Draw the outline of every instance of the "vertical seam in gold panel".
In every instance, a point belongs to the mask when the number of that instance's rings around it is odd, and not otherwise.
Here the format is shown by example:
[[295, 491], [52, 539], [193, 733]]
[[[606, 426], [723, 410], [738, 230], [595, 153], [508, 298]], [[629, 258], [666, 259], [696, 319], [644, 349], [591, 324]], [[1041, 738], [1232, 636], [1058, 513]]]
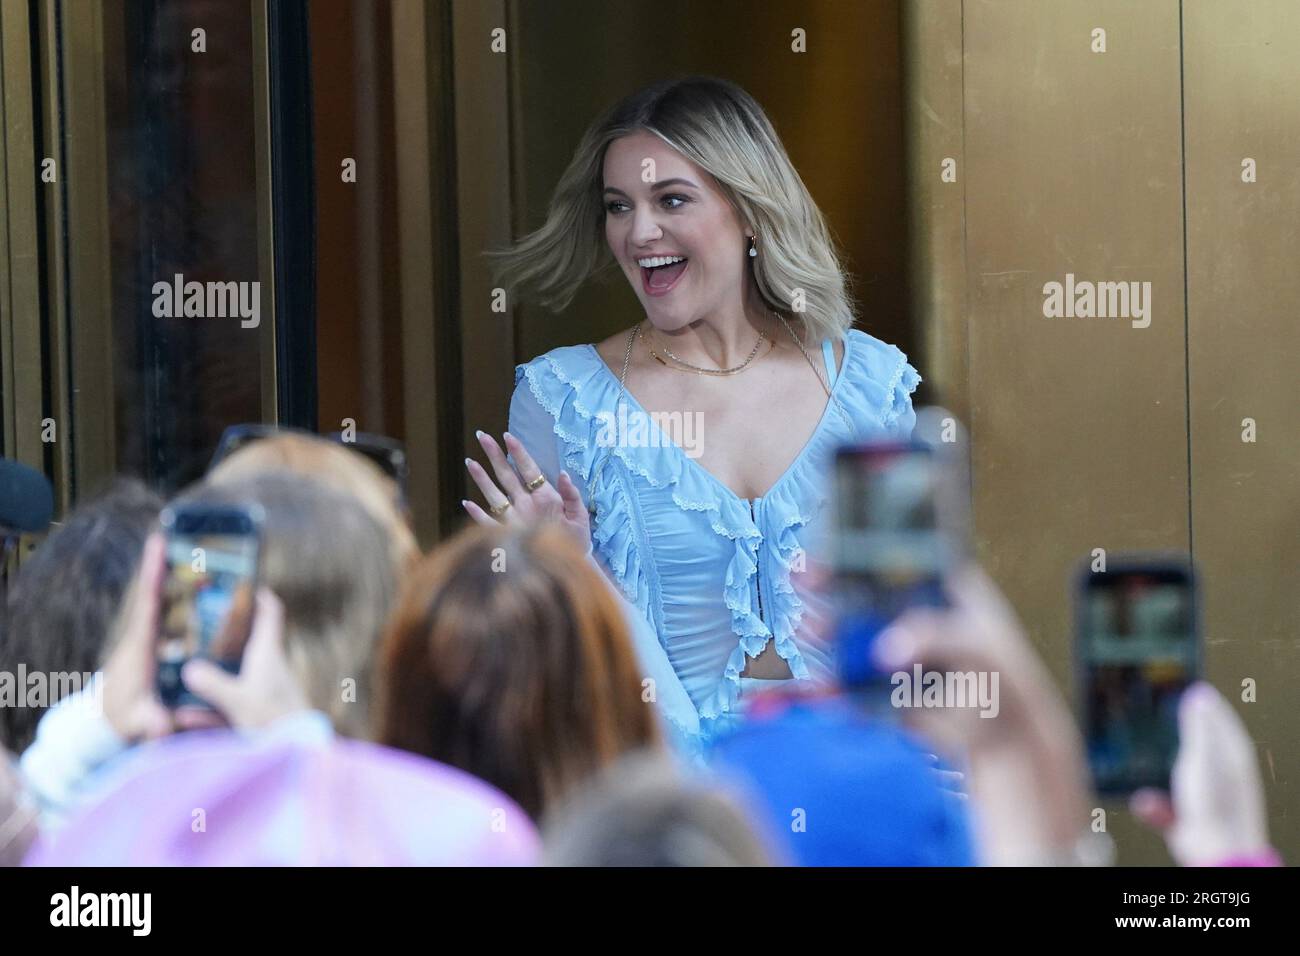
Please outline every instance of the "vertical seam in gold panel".
[[[961, 159], [962, 169], [959, 178], [961, 193], [962, 261], [964, 280], [964, 291], [962, 305], [962, 321], [964, 325], [965, 372], [963, 378], [966, 391], [964, 402], [968, 419], [968, 443], [974, 443], [974, 406], [973, 369], [971, 359], [971, 333], [970, 322], [972, 295], [970, 279], [970, 260], [967, 235], [967, 220], [966, 184], [968, 175], [966, 141], [967, 115], [965, 97], [966, 87], [965, 0], [960, 1], [960, 12], [961, 128]], [[975, 494], [975, 467], [967, 467], [967, 474], [972, 526], [974, 522]]]
[[31, 424], [44, 417], [43, 374], [43, 351], [38, 264], [40, 251], [35, 170], [36, 153], [34, 104], [32, 95], [31, 24], [26, 0], [4, 0], [0, 16], [4, 52], [0, 70], [3, 80], [4, 122], [3, 131], [5, 210], [5, 301], [8, 328], [7, 343], [10, 386], [6, 416], [12, 420], [12, 446], [5, 449], [7, 457], [46, 471], [46, 445], [32, 434]]
[[74, 489], [107, 478], [116, 471], [117, 459], [114, 393], [113, 301], [107, 173], [109, 163], [104, 78], [105, 36], [104, 10], [96, 3], [79, 7], [75, 16], [64, 3], [59, 7], [57, 28], [60, 44], [61, 137], [78, 145], [75, 150], [65, 152], [65, 219], [61, 226], [72, 237], [66, 246], [67, 306], [77, 333], [69, 325], [69, 355], [71, 368], [73, 431]]
[[9, 296], [10, 283], [9, 268], [9, 236], [8, 165], [5, 144], [7, 140], [8, 118], [6, 106], [4, 73], [3, 12], [0, 10], [0, 199], [5, 200], [0, 207], [0, 408], [3, 412], [3, 420], [0, 424], [3, 434], [3, 449], [6, 456], [11, 455], [15, 442], [16, 423], [13, 417], [13, 381], [12, 366], [14, 352], [12, 338], [12, 313]]
[[1189, 562], [1194, 562], [1193, 516], [1192, 436], [1190, 374], [1190, 286], [1188, 268], [1187, 159], [1185, 81], [1185, 51], [1183, 13], [1183, 0], [1178, 3], [1180, 135], [1181, 209], [1183, 282], [1184, 302], [1184, 368], [1187, 484], [1187, 536]]

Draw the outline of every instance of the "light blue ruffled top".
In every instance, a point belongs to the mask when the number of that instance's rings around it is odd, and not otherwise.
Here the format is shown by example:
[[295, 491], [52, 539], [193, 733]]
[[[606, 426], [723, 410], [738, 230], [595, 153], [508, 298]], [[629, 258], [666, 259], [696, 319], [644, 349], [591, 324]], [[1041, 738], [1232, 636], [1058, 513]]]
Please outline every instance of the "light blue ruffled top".
[[831, 456], [838, 445], [884, 435], [910, 437], [915, 420], [910, 396], [921, 378], [899, 349], [856, 329], [847, 332], [842, 365], [837, 372], [829, 339], [822, 347], [832, 395], [846, 414], [842, 416], [829, 401], [820, 422], [799, 455], [764, 496], [741, 499], [660, 431], [628, 391], [623, 393], [624, 420], [640, 418], [651, 423], [634, 441], [634, 429], [614, 430], [621, 383], [592, 345], [560, 347], [516, 368], [516, 388], [510, 408], [510, 432], [522, 441], [552, 484], [565, 467], [592, 508], [593, 553], [658, 640], [652, 651], [668, 659], [656, 680], [680, 685], [659, 688], [657, 701], [679, 733], [703, 742], [739, 718], [746, 655], [756, 657], [771, 640], [796, 681], [823, 682], [831, 677], [831, 662], [825, 640], [826, 599], [804, 587], [801, 580], [825, 537]]

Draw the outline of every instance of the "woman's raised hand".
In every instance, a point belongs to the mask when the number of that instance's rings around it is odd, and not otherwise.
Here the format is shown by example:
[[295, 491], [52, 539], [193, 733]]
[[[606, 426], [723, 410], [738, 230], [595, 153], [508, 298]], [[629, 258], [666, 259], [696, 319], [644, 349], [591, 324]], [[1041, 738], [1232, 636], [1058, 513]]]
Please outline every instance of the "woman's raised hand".
[[466, 468], [488, 504], [488, 512], [472, 501], [461, 501], [465, 510], [478, 524], [526, 524], [541, 520], [557, 520], [570, 532], [584, 551], [591, 549], [590, 515], [577, 487], [566, 471], [559, 472], [558, 489], [543, 478], [541, 470], [522, 443], [508, 432], [504, 433], [505, 444], [515, 463], [513, 467], [494, 438], [478, 430], [476, 435], [492, 467], [496, 480], [476, 461], [466, 458]]

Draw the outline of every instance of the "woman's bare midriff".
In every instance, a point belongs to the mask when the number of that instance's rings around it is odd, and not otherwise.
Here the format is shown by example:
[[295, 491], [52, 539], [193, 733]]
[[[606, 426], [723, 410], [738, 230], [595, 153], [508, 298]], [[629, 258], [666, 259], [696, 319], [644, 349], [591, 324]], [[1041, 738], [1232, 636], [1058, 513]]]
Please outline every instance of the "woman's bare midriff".
[[788, 679], [793, 676], [786, 661], [778, 654], [774, 645], [770, 642], [756, 658], [748, 658], [746, 667], [740, 676], [748, 678], [771, 680], [779, 680]]

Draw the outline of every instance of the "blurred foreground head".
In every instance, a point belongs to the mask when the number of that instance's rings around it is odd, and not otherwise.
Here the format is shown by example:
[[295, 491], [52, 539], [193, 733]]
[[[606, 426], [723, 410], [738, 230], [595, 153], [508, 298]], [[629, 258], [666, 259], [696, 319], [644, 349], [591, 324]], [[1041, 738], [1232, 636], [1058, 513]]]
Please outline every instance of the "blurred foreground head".
[[268, 472], [199, 485], [176, 500], [176, 504], [229, 505], [259, 504], [265, 512], [259, 566], [260, 583], [275, 593], [284, 605], [285, 648], [292, 668], [311, 705], [327, 714], [340, 734], [365, 737], [370, 727], [370, 691], [373, 656], [397, 592], [398, 560], [389, 535], [353, 497], [316, 480], [283, 472]]
[[387, 534], [394, 564], [403, 571], [419, 556], [418, 546], [407, 519], [397, 484], [365, 456], [327, 439], [299, 433], [283, 433], [253, 441], [219, 462], [206, 477], [207, 484], [222, 485], [269, 472], [288, 473], [313, 479], [356, 499], [372, 518], [382, 526]]
[[767, 853], [738, 804], [705, 780], [688, 778], [663, 754], [636, 754], [617, 762], [546, 820], [543, 863], [552, 866], [636, 866], [641, 867], [762, 866], [771, 864]]
[[117, 772], [105, 795], [53, 835], [41, 836], [25, 862], [37, 866], [400, 866], [531, 865], [536, 861], [538, 840], [532, 821], [503, 794], [462, 772], [417, 757], [362, 742], [305, 734], [255, 737], [219, 730], [184, 734], [139, 748]]
[[378, 740], [462, 768], [501, 788], [535, 818], [550, 804], [627, 751], [659, 742], [654, 704], [643, 700], [641, 680], [622, 612], [599, 570], [558, 526], [467, 528], [422, 560], [411, 572], [383, 644], [377, 678], [379, 697]]
[[[120, 604], [135, 573], [145, 541], [162, 508], [163, 500], [136, 480], [120, 480], [100, 496], [80, 505], [24, 562], [9, 588], [7, 614], [0, 616], [0, 671], [16, 673], [21, 663], [28, 674], [45, 673], [49, 692], [47, 707], [55, 704], [67, 682], [54, 676], [94, 672]], [[0, 706], [0, 743], [19, 754], [31, 743], [45, 706]]]

